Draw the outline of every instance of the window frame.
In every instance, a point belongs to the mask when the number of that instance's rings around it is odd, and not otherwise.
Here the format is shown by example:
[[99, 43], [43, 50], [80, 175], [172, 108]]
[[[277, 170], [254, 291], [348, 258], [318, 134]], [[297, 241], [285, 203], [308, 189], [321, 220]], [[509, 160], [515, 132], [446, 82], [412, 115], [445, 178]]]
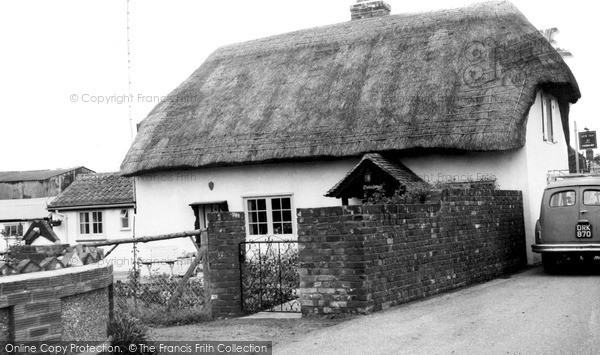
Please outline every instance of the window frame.
[[[263, 195], [243, 196], [243, 202], [245, 217], [246, 236], [250, 239], [258, 239], [270, 236], [273, 236], [286, 239], [297, 239], [297, 231], [296, 218], [294, 218], [296, 211], [294, 201], [293, 194], [274, 194], [272, 195]], [[273, 216], [272, 199], [290, 198], [290, 206], [289, 210], [291, 214], [290, 219], [292, 231], [291, 233], [274, 234], [274, 223], [284, 223], [283, 218], [281, 222], [275, 222]], [[250, 212], [248, 204], [248, 200], [261, 200], [261, 199], [265, 200], [266, 208], [264, 211], [266, 212], [267, 234], [251, 234]], [[287, 210], [280, 207], [279, 211], [283, 211]]]
[[[552, 208], [561, 208], [572, 207], [576, 205], [577, 203], [577, 191], [575, 190], [570, 189], [568, 190], [563, 190], [552, 193], [549, 198], [548, 203], [549, 207]], [[552, 198], [556, 195], [565, 193], [569, 193], [570, 192], [574, 193], [573, 194], [573, 199], [572, 204], [561, 205], [559, 206], [553, 206], [552, 203]], [[567, 196], [566, 194], [565, 197]]]
[[[119, 216], [120, 230], [124, 231], [128, 231], [131, 230], [131, 223], [130, 210], [128, 209], [121, 209], [119, 213]], [[126, 220], [127, 222], [127, 226], [124, 226], [122, 222]]]
[[590, 204], [586, 203], [586, 201], [585, 197], [587, 192], [596, 192], [600, 193], [600, 189], [595, 189], [591, 188], [593, 189], [587, 189], [583, 190], [582, 195], [582, 204], [586, 206], [600, 206], [600, 198], [597, 196], [596, 198], [599, 203], [595, 204]]
[[[103, 210], [93, 210], [91, 211], [82, 211], [78, 212], [78, 235], [81, 237], [96, 237], [105, 235], [106, 227], [106, 222]], [[94, 221], [94, 214], [100, 215], [100, 221]], [[96, 225], [100, 226], [100, 232], [94, 232], [94, 226]], [[88, 232], [82, 232], [82, 226], [84, 226], [87, 225]], [[88, 215], [86, 221], [82, 221], [82, 215]]]
[[543, 141], [551, 143], [555, 143], [554, 120], [554, 112], [557, 105], [556, 99], [551, 95], [541, 91], [541, 99], [542, 129]]
[[[7, 223], [3, 224], [5, 230], [8, 230], [8, 234], [5, 236], [10, 237], [15, 237], [22, 236], [23, 233], [19, 234], [19, 223]], [[13, 234], [12, 235], [11, 230], [14, 226], [15, 233]]]

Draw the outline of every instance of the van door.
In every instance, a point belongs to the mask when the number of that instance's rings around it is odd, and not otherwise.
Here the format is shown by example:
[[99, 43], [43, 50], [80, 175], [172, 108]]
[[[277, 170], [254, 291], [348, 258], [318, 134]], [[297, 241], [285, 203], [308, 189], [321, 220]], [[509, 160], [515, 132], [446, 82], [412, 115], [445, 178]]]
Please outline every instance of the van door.
[[579, 191], [579, 187], [561, 187], [547, 190], [543, 198], [541, 212], [541, 225], [543, 225], [542, 236], [544, 243], [572, 243], [576, 242], [575, 232], [578, 223], [580, 212]]
[[582, 186], [580, 189], [580, 196], [582, 197], [580, 200], [580, 216], [576, 230], [576, 237], [580, 242], [585, 243], [596, 242], [600, 241], [600, 186]]

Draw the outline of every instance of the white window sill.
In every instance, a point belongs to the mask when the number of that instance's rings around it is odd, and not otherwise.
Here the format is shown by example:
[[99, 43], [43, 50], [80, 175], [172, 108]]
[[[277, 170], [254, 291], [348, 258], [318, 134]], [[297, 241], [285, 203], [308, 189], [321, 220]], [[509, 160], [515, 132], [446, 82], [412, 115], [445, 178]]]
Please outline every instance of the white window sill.
[[107, 238], [103, 238], [105, 237], [101, 238], [94, 238], [76, 239], [76, 242], [79, 243], [96, 242], [107, 241]]

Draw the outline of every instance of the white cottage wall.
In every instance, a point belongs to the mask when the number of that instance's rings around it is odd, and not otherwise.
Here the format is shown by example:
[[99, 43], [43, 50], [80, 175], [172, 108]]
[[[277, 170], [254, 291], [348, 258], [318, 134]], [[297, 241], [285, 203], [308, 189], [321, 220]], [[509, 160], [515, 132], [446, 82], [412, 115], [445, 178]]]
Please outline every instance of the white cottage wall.
[[[56, 220], [61, 220], [62, 224], [53, 228], [54, 231], [63, 243], [67, 243], [71, 245], [79, 244], [87, 240], [96, 240], [101, 239], [112, 240], [117, 239], [132, 238], [134, 229], [134, 209], [131, 207], [122, 207], [124, 208], [103, 209], [103, 228], [104, 232], [101, 236], [88, 237], [79, 235], [79, 213], [85, 211], [62, 211], [60, 214], [54, 213], [53, 218]], [[103, 262], [113, 264], [115, 271], [125, 271], [130, 269], [133, 265], [132, 244], [125, 244], [117, 247]], [[122, 229], [120, 218], [122, 209], [126, 209], [129, 211], [130, 225], [130, 229]], [[102, 247], [106, 252], [112, 247]], [[87, 211], [99, 211], [96, 209], [84, 210]]]
[[[170, 233], [193, 229], [195, 218], [190, 204], [206, 202], [227, 201], [230, 211], [244, 211], [244, 197], [278, 195], [293, 195], [294, 208], [338, 206], [342, 202], [338, 199], [324, 197], [325, 193], [345, 176], [361, 158], [357, 157], [338, 161], [266, 164], [153, 173], [136, 177], [137, 236]], [[548, 170], [568, 169], [567, 147], [557, 107], [553, 114], [555, 138], [551, 143], [543, 141], [541, 100], [539, 94], [528, 115], [526, 144], [523, 148], [502, 152], [470, 152], [447, 154], [431, 154], [401, 158], [404, 164], [423, 179], [430, 182], [476, 180], [496, 178], [500, 189], [519, 190], [523, 191], [524, 211], [528, 262], [532, 264], [539, 261], [529, 249], [534, 240], [533, 235]], [[181, 239], [176, 242], [172, 241], [161, 242], [163, 248], [176, 255], [195, 250], [190, 240]]]
[[542, 113], [541, 94], [538, 93], [528, 115], [526, 133], [526, 143], [524, 147], [513, 151], [499, 152], [467, 152], [453, 155], [439, 154], [419, 156], [401, 159], [403, 163], [414, 172], [425, 180], [431, 182], [461, 180], [471, 179], [476, 180], [487, 177], [496, 177], [500, 189], [508, 189], [521, 190], [523, 194], [523, 203], [528, 263], [533, 264], [540, 261], [539, 255], [532, 253], [530, 245], [534, 243], [534, 234], [535, 224], [539, 216], [539, 211], [543, 190], [546, 184], [548, 170], [568, 170], [568, 151], [559, 111], [557, 104], [553, 112], [554, 142], [544, 142], [542, 128]]
[[526, 236], [528, 259], [530, 264], [541, 262], [541, 255], [531, 252], [531, 246], [535, 241], [535, 225], [539, 217], [543, 191], [547, 183], [547, 174], [549, 170], [569, 170], [568, 158], [568, 147], [558, 104], [555, 102], [552, 111], [552, 124], [554, 128], [554, 141], [544, 141], [542, 126], [543, 119], [541, 93], [538, 93], [535, 102], [530, 110], [528, 118], [525, 152], [527, 165], [527, 185], [523, 188], [524, 196], [524, 212], [526, 224]]

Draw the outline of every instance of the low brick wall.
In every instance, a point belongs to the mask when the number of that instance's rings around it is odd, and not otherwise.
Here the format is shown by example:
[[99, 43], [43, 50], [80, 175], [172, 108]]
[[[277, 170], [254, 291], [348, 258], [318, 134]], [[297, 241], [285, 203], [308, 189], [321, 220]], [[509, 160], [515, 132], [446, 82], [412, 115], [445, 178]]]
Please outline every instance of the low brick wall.
[[99, 266], [97, 263], [83, 266], [18, 275], [5, 276], [0, 279], [0, 341], [45, 341], [80, 340], [104, 342], [108, 337], [108, 325], [112, 312], [112, 266]]
[[517, 191], [458, 190], [444, 193], [440, 206], [408, 206], [400, 205], [378, 206], [352, 206], [298, 210], [298, 220], [302, 313], [306, 315], [342, 313], [370, 313], [402, 303], [487, 280], [523, 267], [526, 263], [522, 194]]
[[207, 304], [213, 317], [222, 317], [237, 316], [242, 314], [241, 303], [241, 280], [239, 260], [239, 244], [246, 239], [244, 212], [221, 212], [208, 214], [209, 226], [207, 236], [207, 257], [203, 259], [205, 290], [208, 300]]

